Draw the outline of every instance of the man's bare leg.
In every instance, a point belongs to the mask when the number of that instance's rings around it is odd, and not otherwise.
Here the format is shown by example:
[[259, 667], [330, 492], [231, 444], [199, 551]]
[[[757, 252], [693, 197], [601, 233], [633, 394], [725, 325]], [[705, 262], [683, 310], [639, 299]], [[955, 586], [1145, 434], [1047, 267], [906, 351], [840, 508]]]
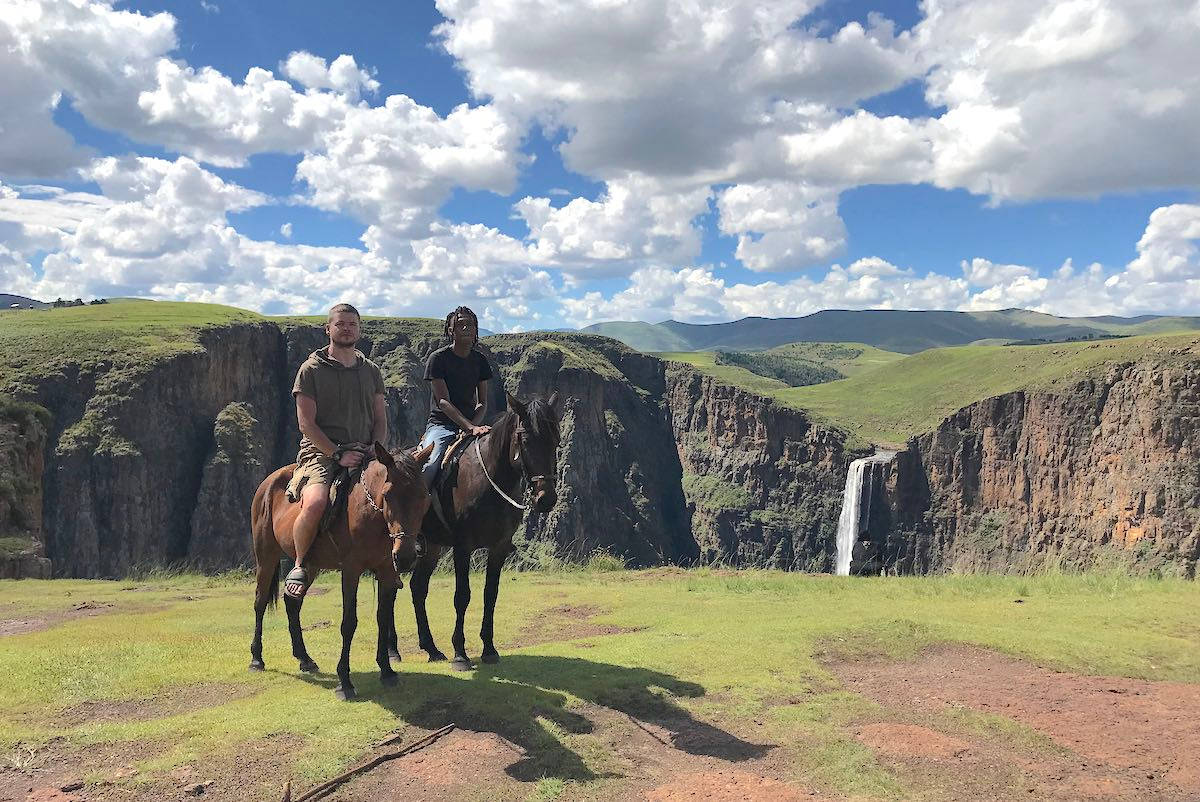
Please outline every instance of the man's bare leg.
[[[329, 486], [323, 483], [309, 483], [304, 488], [301, 498], [301, 509], [293, 525], [293, 540], [296, 552], [296, 569], [303, 569], [305, 558], [315, 539], [320, 521], [328, 501]], [[289, 575], [284, 588], [286, 594], [295, 597], [302, 597], [307, 589], [306, 580], [294, 579]]]

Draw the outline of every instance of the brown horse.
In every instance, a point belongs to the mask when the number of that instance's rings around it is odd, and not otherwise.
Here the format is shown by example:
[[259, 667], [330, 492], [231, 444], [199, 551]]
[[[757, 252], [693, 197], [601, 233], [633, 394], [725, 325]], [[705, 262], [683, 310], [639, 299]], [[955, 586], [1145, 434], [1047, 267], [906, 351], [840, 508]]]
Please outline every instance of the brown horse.
[[446, 511], [451, 531], [444, 527], [434, 511], [427, 512], [422, 530], [429, 544], [414, 566], [410, 587], [418, 632], [419, 646], [434, 661], [447, 659], [432, 639], [425, 606], [430, 577], [444, 549], [452, 549], [456, 580], [454, 599], [456, 623], [452, 639], [454, 658], [450, 666], [457, 670], [468, 670], [474, 667], [465, 650], [464, 619], [470, 600], [469, 569], [471, 553], [480, 548], [488, 549], [483, 618], [480, 633], [483, 646], [482, 659], [484, 663], [497, 663], [501, 657], [493, 645], [493, 619], [502, 564], [513, 549], [512, 538], [524, 514], [522, 484], [533, 486], [533, 506], [540, 512], [548, 512], [556, 502], [557, 453], [562, 404], [556, 391], [547, 402], [535, 397], [526, 405], [507, 393], [509, 409], [491, 423], [491, 432], [470, 444], [461, 459], [451, 510]]
[[[348, 497], [346, 512], [334, 522], [332, 536], [319, 535], [304, 560], [313, 580], [321, 569], [340, 569], [343, 603], [341, 656], [337, 668], [340, 685], [334, 690], [339, 699], [352, 699], [356, 695], [349, 673], [350, 648], [357, 624], [356, 601], [361, 574], [371, 570], [379, 582], [377, 620], [379, 630], [377, 657], [383, 685], [393, 685], [398, 677], [390, 666], [389, 649], [394, 643], [394, 603], [402, 572], [408, 570], [421, 551], [416, 536], [431, 501], [420, 476], [421, 465], [428, 459], [432, 445], [413, 456], [403, 451], [393, 455], [377, 442], [374, 446], [376, 459], [366, 465]], [[277, 604], [281, 556], [296, 557], [291, 531], [302, 505], [287, 501], [286, 489], [296, 465], [288, 465], [272, 473], [260, 485], [254, 497], [251, 513], [252, 542], [257, 566], [257, 587], [254, 606], [256, 619], [250, 669], [260, 671], [265, 667], [262, 657], [262, 625], [265, 608]], [[301, 671], [316, 672], [319, 668], [306, 651], [299, 618], [303, 599], [284, 595], [293, 650]]]

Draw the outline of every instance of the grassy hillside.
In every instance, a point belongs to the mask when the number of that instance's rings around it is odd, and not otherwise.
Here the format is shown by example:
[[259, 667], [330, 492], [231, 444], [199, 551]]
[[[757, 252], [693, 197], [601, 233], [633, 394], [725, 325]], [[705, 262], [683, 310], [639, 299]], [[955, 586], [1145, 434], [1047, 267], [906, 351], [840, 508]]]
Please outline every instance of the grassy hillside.
[[[873, 310], [827, 310], [799, 318], [749, 318], [721, 324], [689, 324], [670, 321], [653, 325], [642, 323], [607, 323], [585, 328], [583, 332], [606, 334], [642, 351], [743, 350], [763, 350], [794, 342], [860, 342], [895, 352], [914, 353], [930, 348], [963, 345], [982, 340], [1019, 340], [1040, 338], [1054, 341], [1103, 333], [1122, 334], [1150, 334], [1200, 329], [1200, 318], [1142, 316], [1137, 318], [1061, 318], [1028, 310], [1014, 309], [984, 312]], [[672, 345], [663, 345], [663, 339], [670, 338]]]
[[231, 307], [209, 304], [133, 300], [124, 302], [55, 309], [10, 311], [0, 315], [0, 363], [7, 367], [0, 375], [0, 393], [12, 393], [29, 388], [31, 381], [60, 374], [66, 381], [72, 365], [91, 369], [104, 364], [111, 369], [149, 364], [174, 355], [199, 350], [198, 333], [205, 328], [239, 322], [260, 322], [267, 319], [255, 313]]
[[831, 368], [848, 377], [867, 372], [904, 358], [904, 354], [877, 348], [863, 343], [851, 342], [822, 343], [817, 342], [798, 342], [775, 347], [763, 353], [774, 354]]
[[[495, 623], [501, 663], [461, 674], [416, 652], [411, 613], [402, 597], [397, 618], [403, 660], [397, 687], [381, 688], [374, 662], [375, 626], [370, 582], [363, 583], [352, 663], [360, 702], [338, 703], [331, 689], [339, 642], [340, 598], [336, 577], [324, 575], [303, 608], [307, 645], [323, 671], [301, 675], [290, 653], [283, 610], [268, 615], [264, 636], [265, 673], [247, 672], [252, 584], [245, 578], [158, 577], [149, 581], [0, 581], [7, 634], [0, 642], [0, 754], [20, 799], [32, 787], [82, 780], [84, 795], [138, 800], [181, 798], [184, 785], [211, 780], [203, 797], [227, 800], [278, 799], [285, 779], [294, 780], [294, 796], [361, 759], [381, 753], [371, 744], [398, 732], [403, 745], [451, 721], [465, 730], [446, 743], [371, 772], [361, 783], [416, 782], [413, 797], [496, 799], [618, 800], [640, 798], [662, 782], [696, 782], [697, 772], [722, 770], [727, 783], [748, 772], [835, 798], [937, 800], [997, 797], [956, 791], [961, 762], [925, 760], [918, 772], [875, 752], [857, 736], [864, 726], [902, 722], [964, 740], [999, 764], [1049, 761], [1066, 752], [1004, 707], [968, 705], [921, 713], [907, 706], [911, 697], [875, 700], [844, 678], [876, 659], [908, 660], [933, 643], [982, 646], [1066, 672], [1194, 683], [1200, 681], [1200, 635], [1195, 626], [1200, 584], [1109, 576], [851, 578], [758, 572], [658, 570], [639, 572], [506, 574]], [[434, 635], [446, 649], [453, 621], [451, 577], [435, 576], [428, 607]], [[467, 613], [467, 646], [478, 656], [479, 601]], [[338, 799], [384, 798], [367, 785], [342, 788]], [[987, 680], [1006, 690], [1007, 675]], [[1102, 691], [1097, 707], [1116, 704]]]
[[771, 395], [791, 405], [811, 411], [818, 418], [851, 431], [856, 440], [895, 445], [938, 424], [947, 414], [978, 400], [1023, 388], [1046, 389], [1063, 388], [1110, 363], [1150, 358], [1200, 360], [1200, 335], [1186, 334], [1160, 337], [1132, 337], [1115, 340], [1027, 346], [974, 346], [928, 350], [847, 380], [806, 387], [775, 390]]
[[826, 380], [852, 376], [867, 372], [904, 358], [903, 354], [881, 350], [861, 343], [802, 343], [789, 344], [761, 352], [737, 352], [730, 354], [717, 351], [657, 352], [659, 358], [686, 363], [700, 371], [720, 380], [764, 395], [772, 395], [777, 391], [796, 385], [785, 380], [789, 367], [802, 374], [807, 369], [831, 369], [837, 373]]
[[762, 376], [744, 368], [732, 365], [716, 365], [716, 351], [686, 351], [684, 352], [659, 352], [654, 355], [665, 360], [681, 362], [689, 365], [701, 372], [711, 376], [722, 382], [746, 389], [762, 395], [772, 396], [778, 391], [790, 389], [788, 385], [776, 379]]

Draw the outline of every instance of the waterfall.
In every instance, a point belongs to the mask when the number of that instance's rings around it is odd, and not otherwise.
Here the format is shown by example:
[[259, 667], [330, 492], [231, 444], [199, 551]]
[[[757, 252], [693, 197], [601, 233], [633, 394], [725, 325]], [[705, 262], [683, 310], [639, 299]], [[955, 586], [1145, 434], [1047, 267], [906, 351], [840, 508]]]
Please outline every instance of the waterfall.
[[890, 462], [896, 452], [878, 452], [872, 456], [855, 460], [849, 466], [844, 492], [836, 539], [836, 551], [835, 574], [845, 576], [850, 574], [853, 548], [860, 532], [862, 489], [864, 471], [869, 464]]

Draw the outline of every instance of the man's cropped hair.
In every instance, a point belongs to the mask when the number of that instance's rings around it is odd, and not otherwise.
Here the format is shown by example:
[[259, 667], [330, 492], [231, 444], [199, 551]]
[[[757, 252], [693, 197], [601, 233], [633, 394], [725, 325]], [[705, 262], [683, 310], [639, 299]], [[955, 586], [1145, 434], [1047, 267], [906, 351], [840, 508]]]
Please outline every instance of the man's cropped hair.
[[339, 313], [352, 313], [361, 320], [361, 316], [358, 310], [350, 304], [346, 303], [339, 303], [330, 308], [327, 317], [327, 324], [333, 321], [334, 317]]

